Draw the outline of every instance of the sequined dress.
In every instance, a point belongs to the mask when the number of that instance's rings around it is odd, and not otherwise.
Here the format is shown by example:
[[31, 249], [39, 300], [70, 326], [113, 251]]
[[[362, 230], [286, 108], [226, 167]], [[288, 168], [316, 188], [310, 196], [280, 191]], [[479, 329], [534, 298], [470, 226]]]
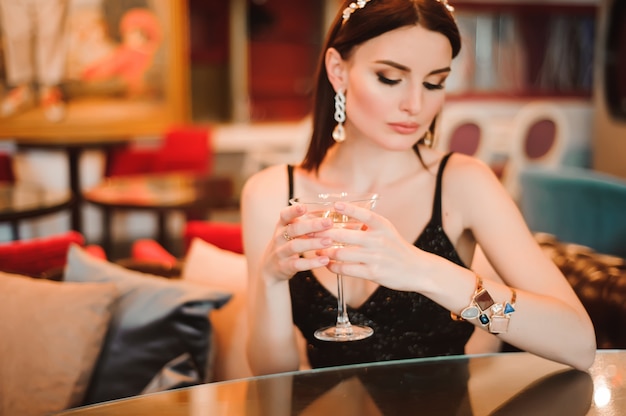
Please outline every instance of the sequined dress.
[[[374, 329], [374, 334], [365, 340], [346, 342], [331, 342], [317, 340], [313, 334], [319, 328], [334, 324], [337, 314], [337, 299], [316, 278], [311, 271], [304, 271], [296, 274], [289, 282], [291, 296], [293, 321], [306, 339], [308, 359], [313, 368], [369, 362], [434, 356], [463, 354], [465, 345], [475, 327], [470, 323], [451, 320], [449, 311], [419, 293], [399, 291], [379, 286], [363, 304], [357, 308], [347, 307], [349, 318], [353, 324], [366, 324]], [[442, 227], [441, 211], [441, 178], [450, 153], [441, 160], [438, 172], [431, 219], [415, 242], [416, 247], [441, 256], [466, 268]], [[293, 193], [293, 168], [288, 167], [290, 199]]]

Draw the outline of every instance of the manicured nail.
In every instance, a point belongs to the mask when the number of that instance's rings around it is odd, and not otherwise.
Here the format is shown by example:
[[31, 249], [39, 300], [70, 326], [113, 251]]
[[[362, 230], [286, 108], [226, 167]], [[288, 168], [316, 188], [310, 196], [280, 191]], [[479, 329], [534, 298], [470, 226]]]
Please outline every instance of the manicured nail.
[[327, 265], [329, 262], [329, 258], [327, 257], [320, 257], [319, 260], [320, 264], [325, 265]]
[[345, 204], [342, 202], [336, 202], [335, 205], [335, 209], [338, 210], [344, 210], [345, 208]]

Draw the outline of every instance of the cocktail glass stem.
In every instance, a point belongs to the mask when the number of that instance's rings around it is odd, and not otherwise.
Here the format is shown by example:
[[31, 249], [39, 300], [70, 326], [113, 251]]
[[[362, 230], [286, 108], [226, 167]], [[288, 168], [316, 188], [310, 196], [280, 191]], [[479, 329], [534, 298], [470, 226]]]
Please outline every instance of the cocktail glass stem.
[[336, 331], [337, 335], [348, 336], [352, 335], [353, 333], [352, 327], [349, 319], [346, 306], [346, 302], [344, 297], [343, 286], [343, 277], [341, 274], [337, 274], [338, 311], [336, 327]]

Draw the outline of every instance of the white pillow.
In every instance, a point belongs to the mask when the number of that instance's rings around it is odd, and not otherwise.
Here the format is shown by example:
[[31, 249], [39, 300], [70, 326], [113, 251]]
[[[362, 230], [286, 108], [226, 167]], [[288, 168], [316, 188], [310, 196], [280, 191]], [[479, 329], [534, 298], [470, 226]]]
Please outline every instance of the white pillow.
[[215, 381], [229, 380], [248, 377], [253, 375], [247, 363], [245, 348], [248, 327], [246, 310], [247, 296], [247, 263], [244, 255], [230, 251], [222, 249], [199, 238], [194, 238], [187, 253], [181, 275], [182, 280], [209, 285], [232, 294], [231, 300], [221, 308], [210, 313], [210, 320], [214, 330], [215, 350], [215, 358], [213, 375]]
[[214, 287], [223, 288], [228, 288], [228, 292], [235, 290], [245, 291], [247, 284], [247, 263], [244, 255], [220, 248], [199, 238], [194, 238], [187, 253], [181, 275], [182, 279], [199, 283], [208, 284]]

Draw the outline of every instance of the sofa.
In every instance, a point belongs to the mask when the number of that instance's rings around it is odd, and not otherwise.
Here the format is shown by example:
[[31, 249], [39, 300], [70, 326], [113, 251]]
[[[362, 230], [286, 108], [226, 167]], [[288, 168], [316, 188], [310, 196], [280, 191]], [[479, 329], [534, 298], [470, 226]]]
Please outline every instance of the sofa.
[[[213, 381], [215, 355], [213, 327], [209, 318], [210, 313], [226, 305], [233, 296], [228, 291], [205, 284], [177, 279], [165, 279], [159, 275], [136, 271], [108, 261], [87, 248], [74, 231], [65, 235], [34, 241], [0, 245], [0, 271], [0, 283], [0, 415], [43, 415], [83, 405]], [[54, 266], [50, 272], [38, 274], [31, 268], [29, 273], [16, 271], [15, 266], [29, 267], [30, 261], [8, 261], [6, 256], [21, 256], [26, 259], [48, 256]], [[58, 268], [58, 246], [66, 246], [62, 268]], [[205, 272], [218, 274], [210, 265], [204, 264]], [[30, 246], [36, 247], [36, 251], [26, 255]]]

